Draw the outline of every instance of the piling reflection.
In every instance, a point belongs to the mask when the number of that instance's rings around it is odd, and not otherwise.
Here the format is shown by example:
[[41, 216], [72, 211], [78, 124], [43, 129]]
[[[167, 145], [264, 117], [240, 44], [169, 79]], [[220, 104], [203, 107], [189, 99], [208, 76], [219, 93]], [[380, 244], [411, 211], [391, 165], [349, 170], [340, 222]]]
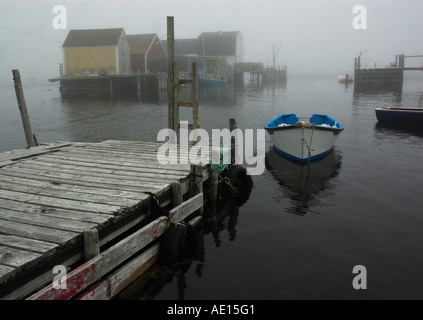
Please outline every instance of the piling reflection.
[[184, 248], [181, 261], [174, 263], [165, 263], [158, 261], [151, 266], [152, 267], [123, 291], [113, 298], [116, 300], [149, 300], [159, 298], [162, 290], [167, 286], [176, 286], [177, 293], [174, 298], [178, 300], [184, 300], [187, 287], [187, 273], [191, 278], [193, 271], [196, 278], [202, 278], [204, 269], [206, 263], [205, 238], [210, 235], [212, 236], [216, 247], [220, 247], [222, 243], [222, 234], [227, 232], [228, 241], [235, 241], [237, 233], [237, 225], [240, 208], [248, 201], [250, 194], [244, 195], [234, 195], [222, 194], [216, 203], [207, 202], [204, 208], [202, 223], [196, 227], [197, 240], [195, 248]]
[[316, 205], [318, 194], [333, 187], [330, 182], [338, 174], [341, 167], [341, 157], [339, 153], [335, 148], [327, 155], [322, 159], [310, 163], [309, 165], [299, 164], [283, 157], [272, 148], [266, 154], [265, 164], [267, 169], [284, 189], [288, 191], [287, 193], [291, 199], [291, 206], [285, 210], [289, 212], [300, 215], [305, 215], [311, 206]]
[[353, 105], [357, 105], [360, 101], [371, 102], [376, 102], [380, 103], [382, 102], [398, 104], [402, 102], [402, 90], [394, 89], [381, 88], [381, 89], [370, 88], [364, 89], [356, 89], [355, 87], [353, 94]]

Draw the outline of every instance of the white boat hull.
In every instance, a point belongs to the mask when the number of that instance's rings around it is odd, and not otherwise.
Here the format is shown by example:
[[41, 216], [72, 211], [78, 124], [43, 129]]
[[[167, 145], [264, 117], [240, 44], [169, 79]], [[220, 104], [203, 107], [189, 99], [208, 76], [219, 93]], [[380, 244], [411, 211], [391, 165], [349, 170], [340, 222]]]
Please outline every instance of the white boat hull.
[[272, 141], [277, 151], [288, 157], [298, 161], [304, 161], [313, 160], [317, 158], [322, 157], [331, 151], [338, 135], [329, 130], [321, 130], [314, 128], [289, 128], [291, 129], [279, 130], [274, 130], [272, 134], [270, 134]]

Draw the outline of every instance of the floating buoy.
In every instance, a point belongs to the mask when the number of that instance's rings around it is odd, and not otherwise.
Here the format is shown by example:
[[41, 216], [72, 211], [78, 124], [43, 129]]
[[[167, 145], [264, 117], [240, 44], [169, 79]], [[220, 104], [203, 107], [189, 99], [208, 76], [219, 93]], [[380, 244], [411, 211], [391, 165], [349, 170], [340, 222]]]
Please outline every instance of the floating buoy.
[[185, 249], [191, 250], [195, 249], [197, 242], [197, 236], [195, 231], [192, 225], [183, 221], [179, 223], [171, 223], [167, 230], [165, 232], [162, 238], [159, 251], [159, 260], [163, 262], [176, 262], [181, 261], [184, 256], [183, 255]]

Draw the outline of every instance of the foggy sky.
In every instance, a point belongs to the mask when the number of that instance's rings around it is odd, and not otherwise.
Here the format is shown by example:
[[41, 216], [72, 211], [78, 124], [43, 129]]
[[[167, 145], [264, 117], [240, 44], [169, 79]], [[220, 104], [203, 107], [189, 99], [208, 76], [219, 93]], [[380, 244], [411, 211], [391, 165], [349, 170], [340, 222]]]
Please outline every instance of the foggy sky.
[[[335, 77], [339, 72], [352, 72], [354, 59], [361, 52], [367, 50], [362, 56], [362, 67], [384, 66], [394, 61], [396, 54], [414, 55], [423, 53], [423, 1], [419, 0], [278, 0], [14, 0], [0, 0], [0, 83], [12, 82], [12, 69], [19, 69], [23, 79], [32, 78], [43, 81], [59, 75], [59, 63], [63, 62], [62, 45], [70, 29], [123, 28], [127, 34], [157, 33], [161, 39], [166, 39], [166, 16], [174, 16], [175, 26], [175, 38], [196, 38], [201, 32], [218, 31], [241, 31], [244, 39], [244, 62], [263, 62], [265, 66], [272, 64], [272, 50], [274, 44], [280, 48], [275, 65], [287, 65], [289, 74], [333, 73]], [[52, 23], [55, 16], [52, 12], [55, 5], [64, 5], [67, 10], [67, 30], [55, 30]], [[355, 15], [352, 8], [357, 5], [364, 5], [367, 11], [367, 30], [355, 30], [352, 23]], [[423, 59], [407, 60], [407, 64], [421, 65]]]

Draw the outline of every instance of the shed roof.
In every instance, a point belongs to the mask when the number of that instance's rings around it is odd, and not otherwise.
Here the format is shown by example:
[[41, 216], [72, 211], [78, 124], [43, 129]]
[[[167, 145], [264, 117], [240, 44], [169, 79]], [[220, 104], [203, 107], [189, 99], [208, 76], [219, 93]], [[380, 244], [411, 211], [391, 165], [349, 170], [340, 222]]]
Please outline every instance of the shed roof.
[[97, 29], [75, 30], [70, 30], [62, 46], [63, 47], [80, 47], [103, 46], [116, 46], [118, 43], [124, 30], [123, 28], [115, 28], [111, 29]]
[[199, 39], [201, 43], [204, 38], [204, 47], [205, 55], [209, 56], [218, 55], [235, 55], [236, 53], [237, 38], [240, 33], [239, 31], [230, 31], [228, 32], [204, 32], [200, 34]]
[[145, 54], [157, 35], [153, 33], [154, 34], [145, 34], [129, 35], [127, 36], [131, 54]]
[[[200, 56], [211, 56], [228, 55], [228, 56], [236, 54], [237, 38], [240, 33], [239, 31], [230, 31], [226, 32], [202, 32], [198, 38], [190, 39], [175, 39], [174, 46], [175, 44], [175, 55], [183, 55], [196, 54]], [[167, 49], [167, 40], [162, 41], [164, 47]]]

